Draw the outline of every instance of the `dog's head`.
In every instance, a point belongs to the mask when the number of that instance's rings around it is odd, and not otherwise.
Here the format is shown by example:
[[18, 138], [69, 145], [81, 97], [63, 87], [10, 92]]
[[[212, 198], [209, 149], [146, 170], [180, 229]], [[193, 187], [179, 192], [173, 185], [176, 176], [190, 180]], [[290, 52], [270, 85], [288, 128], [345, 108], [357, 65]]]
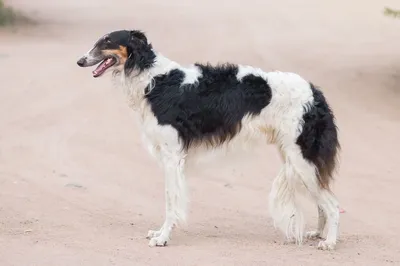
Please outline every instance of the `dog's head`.
[[109, 33], [100, 38], [95, 44], [93, 48], [79, 59], [76, 63], [81, 67], [89, 67], [99, 64], [93, 72], [93, 77], [99, 77], [108, 71], [121, 72], [123, 69], [128, 74], [134, 70], [142, 71], [149, 68], [153, 65], [155, 58], [155, 54], [144, 33], [140, 31], [134, 30], [130, 31], [126, 30], [121, 30]]

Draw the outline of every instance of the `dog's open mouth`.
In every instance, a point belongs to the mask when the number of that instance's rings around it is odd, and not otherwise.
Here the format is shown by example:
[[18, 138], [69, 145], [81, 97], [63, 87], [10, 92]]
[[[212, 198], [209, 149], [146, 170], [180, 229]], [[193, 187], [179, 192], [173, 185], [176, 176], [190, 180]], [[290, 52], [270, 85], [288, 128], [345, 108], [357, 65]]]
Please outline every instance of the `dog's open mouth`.
[[102, 75], [107, 69], [114, 65], [117, 61], [114, 57], [108, 57], [100, 63], [97, 67], [92, 73], [93, 73], [93, 77], [98, 77]]

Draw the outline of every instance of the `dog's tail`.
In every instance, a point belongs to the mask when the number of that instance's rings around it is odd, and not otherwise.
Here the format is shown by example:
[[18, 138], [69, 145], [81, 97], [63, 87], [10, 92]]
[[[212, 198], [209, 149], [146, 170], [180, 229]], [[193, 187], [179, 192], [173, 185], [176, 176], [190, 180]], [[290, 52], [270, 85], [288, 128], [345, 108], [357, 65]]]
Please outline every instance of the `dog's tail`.
[[298, 201], [298, 195], [300, 191], [297, 191], [296, 181], [294, 177], [297, 176], [296, 171], [291, 164], [285, 163], [285, 166], [281, 170], [279, 174], [274, 181], [272, 187], [269, 197], [269, 209], [274, 221], [274, 226], [280, 228], [285, 234], [287, 239], [290, 241], [294, 239], [297, 243], [301, 243], [303, 238], [304, 230], [304, 216]]

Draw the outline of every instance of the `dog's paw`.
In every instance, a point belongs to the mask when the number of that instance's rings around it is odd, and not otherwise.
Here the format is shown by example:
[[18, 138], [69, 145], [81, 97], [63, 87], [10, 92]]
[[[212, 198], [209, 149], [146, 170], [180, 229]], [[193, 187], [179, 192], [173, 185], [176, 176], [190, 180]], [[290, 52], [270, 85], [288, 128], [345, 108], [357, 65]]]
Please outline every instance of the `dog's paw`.
[[151, 239], [155, 237], [159, 237], [160, 236], [162, 231], [160, 230], [149, 230], [146, 238], [149, 239]]
[[309, 239], [313, 240], [318, 239], [322, 238], [321, 237], [321, 236], [320, 232], [316, 231], [310, 231], [306, 233], [306, 238]]
[[336, 242], [329, 242], [325, 240], [326, 241], [320, 241], [318, 245], [318, 249], [321, 250], [328, 250], [330, 251], [335, 250], [336, 244]]
[[154, 237], [151, 238], [149, 242], [149, 246], [152, 247], [157, 247], [155, 246], [162, 247], [163, 247], [167, 245], [169, 239], [168, 237], [164, 237], [161, 233], [161, 235]]

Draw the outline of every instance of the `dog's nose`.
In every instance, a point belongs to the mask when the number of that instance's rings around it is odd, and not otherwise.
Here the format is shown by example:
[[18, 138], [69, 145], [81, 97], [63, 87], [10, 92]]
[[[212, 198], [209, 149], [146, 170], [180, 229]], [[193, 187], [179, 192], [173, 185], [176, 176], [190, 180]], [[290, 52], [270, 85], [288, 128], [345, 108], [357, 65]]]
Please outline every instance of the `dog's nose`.
[[87, 58], [84, 57], [80, 58], [77, 62], [78, 66], [83, 67], [85, 65], [86, 59]]

